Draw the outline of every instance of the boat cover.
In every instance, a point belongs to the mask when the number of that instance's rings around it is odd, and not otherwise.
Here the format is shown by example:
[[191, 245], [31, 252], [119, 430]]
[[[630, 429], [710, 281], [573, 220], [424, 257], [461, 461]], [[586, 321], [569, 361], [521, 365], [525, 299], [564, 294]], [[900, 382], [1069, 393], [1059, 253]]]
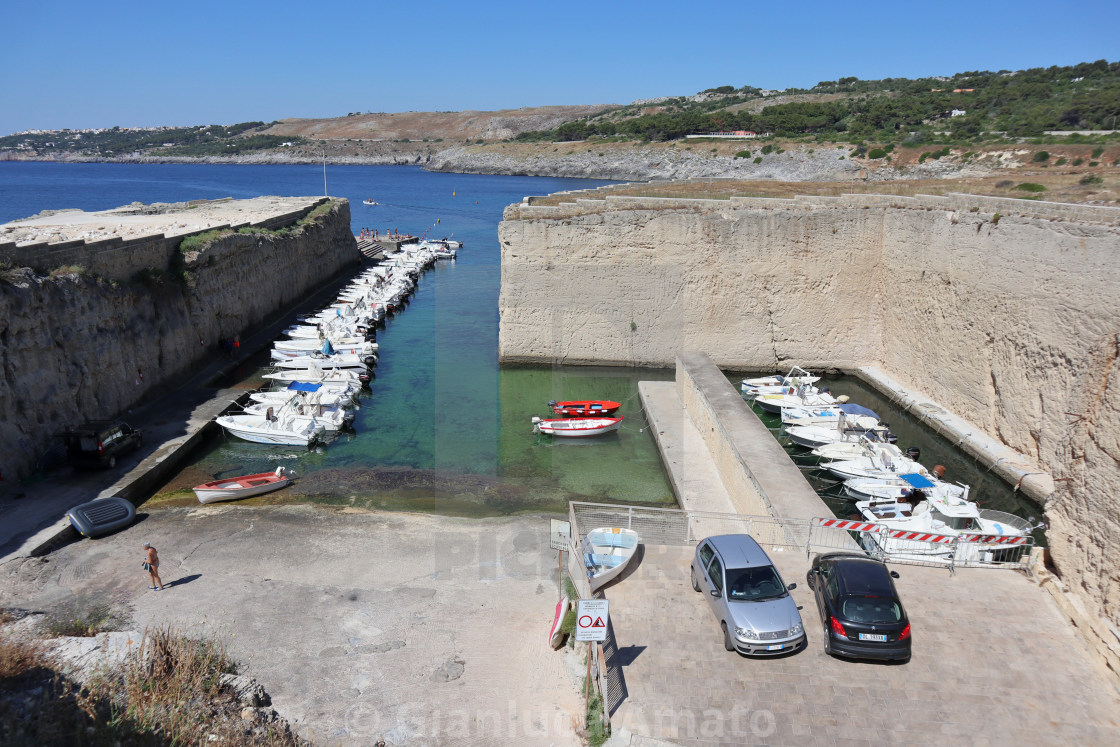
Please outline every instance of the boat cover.
[[932, 488], [935, 487], [933, 483], [919, 473], [909, 473], [907, 474], [900, 474], [899, 477], [915, 488], [922, 489]]
[[290, 390], [306, 392], [316, 392], [321, 388], [321, 384], [316, 383], [293, 381], [287, 388]]
[[838, 406], [844, 414], [865, 417], [873, 417], [876, 421], [880, 420], [879, 416], [873, 411], [867, 408], [857, 404], [845, 403]]

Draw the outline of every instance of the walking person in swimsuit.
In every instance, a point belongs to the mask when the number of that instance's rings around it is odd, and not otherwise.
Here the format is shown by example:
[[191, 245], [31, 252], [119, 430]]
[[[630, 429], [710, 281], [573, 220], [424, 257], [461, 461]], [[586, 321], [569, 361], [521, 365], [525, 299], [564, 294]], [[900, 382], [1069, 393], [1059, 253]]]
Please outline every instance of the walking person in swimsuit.
[[146, 541], [143, 545], [145, 552], [145, 565], [150, 574], [153, 585], [149, 586], [148, 589], [159, 590], [163, 590], [164, 586], [158, 572], [159, 560], [157, 550]]

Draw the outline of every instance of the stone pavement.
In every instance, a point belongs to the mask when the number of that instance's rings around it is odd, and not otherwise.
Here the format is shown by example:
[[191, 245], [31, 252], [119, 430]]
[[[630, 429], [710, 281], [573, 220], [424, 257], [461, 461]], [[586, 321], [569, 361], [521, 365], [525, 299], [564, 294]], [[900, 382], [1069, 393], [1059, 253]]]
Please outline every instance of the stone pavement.
[[[374, 745], [380, 738], [392, 745], [511, 745], [579, 747], [575, 730], [582, 706], [579, 654], [552, 650], [546, 641], [557, 597], [555, 552], [548, 547], [548, 516], [466, 519], [302, 505], [269, 507], [216, 504], [191, 508], [154, 508], [143, 522], [105, 538], [70, 543], [41, 558], [19, 558], [0, 567], [0, 607], [43, 611], [74, 600], [111, 601], [130, 610], [137, 630], [168, 624], [185, 633], [219, 639], [243, 671], [263, 684], [278, 711], [303, 736], [330, 747]], [[159, 549], [164, 591], [148, 591], [148, 576], [140, 567], [143, 540]]]
[[[749, 658], [724, 650], [719, 625], [704, 598], [692, 590], [688, 572], [695, 546], [669, 546], [646, 543], [632, 568], [601, 591], [611, 601], [610, 616], [616, 651], [607, 663], [614, 736], [610, 744], [633, 747], [669, 743], [693, 745], [1022, 744], [1120, 744], [1120, 701], [1112, 683], [1048, 594], [1019, 572], [988, 569], [959, 569], [954, 577], [945, 569], [895, 565], [901, 577], [896, 583], [914, 627], [914, 654], [908, 664], [884, 664], [831, 658], [823, 653], [823, 632], [812, 592], [804, 583], [809, 560], [803, 551], [763, 545], [787, 582], [799, 584], [791, 593], [800, 606], [809, 644], [800, 652], [778, 658]], [[692, 511], [729, 512], [734, 510], [707, 445], [688, 416], [672, 382], [640, 382], [642, 400], [681, 507]], [[696, 537], [737, 530], [709, 515], [693, 520]], [[755, 438], [746, 437], [737, 446], [752, 471], [765, 452], [754, 452]], [[814, 515], [829, 515], [822, 502], [819, 511], [805, 501], [796, 505]]]
[[823, 634], [813, 595], [803, 579], [809, 564], [802, 553], [770, 552], [798, 602], [807, 631], [808, 648], [781, 658], [750, 658], [724, 650], [718, 623], [704, 599], [691, 588], [688, 573], [694, 547], [647, 546], [637, 570], [605, 589], [618, 651], [608, 676], [621, 690], [621, 703], [612, 694], [612, 726], [621, 732], [688, 745], [708, 745], [1053, 744], [1120, 744], [1120, 699], [1050, 598], [1020, 573], [966, 568], [951, 577], [946, 570], [900, 565], [897, 585], [914, 627], [914, 652], [909, 664], [885, 664], [837, 659], [823, 654]]

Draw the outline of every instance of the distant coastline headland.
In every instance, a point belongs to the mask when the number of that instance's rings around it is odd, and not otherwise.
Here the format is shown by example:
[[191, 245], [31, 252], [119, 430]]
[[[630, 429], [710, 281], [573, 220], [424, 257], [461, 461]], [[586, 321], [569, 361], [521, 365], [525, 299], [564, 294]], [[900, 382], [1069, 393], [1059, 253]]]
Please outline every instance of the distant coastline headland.
[[1051, 185], [1021, 176], [1075, 175], [1086, 194], [1045, 195], [1044, 199], [1105, 204], [1117, 202], [1116, 176], [1120, 169], [1120, 132], [1116, 126], [1120, 63], [1100, 60], [1069, 66], [993, 72], [974, 71], [917, 79], [861, 80], [851, 77], [778, 91], [749, 86], [711, 88], [689, 96], [661, 96], [620, 105], [608, 104], [527, 107], [494, 111], [354, 112], [338, 117], [182, 127], [32, 130], [0, 137], [0, 160], [148, 163], [411, 165], [442, 172], [641, 181], [671, 179], [734, 179], [750, 181], [831, 182], [966, 179], [1008, 176], [1007, 195], [1038, 199]]

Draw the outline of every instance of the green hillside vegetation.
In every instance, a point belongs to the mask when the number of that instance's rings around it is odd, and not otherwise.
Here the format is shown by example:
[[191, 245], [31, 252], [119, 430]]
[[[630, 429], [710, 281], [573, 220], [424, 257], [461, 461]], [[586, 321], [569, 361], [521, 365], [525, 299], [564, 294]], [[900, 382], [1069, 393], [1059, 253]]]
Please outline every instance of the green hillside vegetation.
[[[956, 142], [980, 141], [992, 138], [1039, 138], [1048, 130], [1100, 130], [1120, 127], [1120, 62], [1099, 61], [1072, 66], [996, 72], [978, 71], [960, 73], [948, 78], [862, 80], [852, 77], [820, 82], [811, 89], [786, 89], [781, 97], [830, 94], [831, 101], [800, 101], [770, 105], [755, 114], [738, 106], [759, 99], [760, 89], [725, 86], [708, 90], [696, 97], [669, 99], [641, 106], [633, 105], [562, 125], [554, 130], [524, 133], [516, 139], [524, 141], [567, 141], [594, 138], [619, 138], [661, 141], [714, 131], [747, 130], [782, 137], [806, 137], [832, 141], [892, 143], [918, 145], [947, 137]], [[951, 116], [953, 110], [965, 111], [965, 115]]]
[[194, 156], [239, 154], [278, 147], [284, 142], [303, 142], [300, 138], [286, 138], [256, 133], [266, 127], [265, 122], [255, 121], [226, 126], [218, 125], [150, 129], [117, 127], [98, 131], [79, 131], [67, 130], [13, 135], [0, 137], [0, 149], [48, 151], [74, 151], [96, 156], [113, 157], [131, 153], [156, 151], [168, 155]]

